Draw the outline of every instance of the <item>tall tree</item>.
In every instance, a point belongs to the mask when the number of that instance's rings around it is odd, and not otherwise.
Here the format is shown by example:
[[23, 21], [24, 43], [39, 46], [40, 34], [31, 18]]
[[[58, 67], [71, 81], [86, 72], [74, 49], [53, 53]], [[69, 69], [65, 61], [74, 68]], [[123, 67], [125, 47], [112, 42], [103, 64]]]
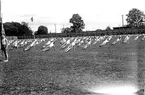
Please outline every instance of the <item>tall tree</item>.
[[32, 35], [32, 30], [30, 28], [28, 23], [26, 22], [21, 22], [23, 33], [24, 31], [24, 35]]
[[17, 26], [18, 32], [17, 36], [31, 35], [32, 35], [32, 32], [28, 26], [28, 23], [24, 22], [18, 23], [20, 22], [12, 22], [12, 23], [16, 28]]
[[143, 21], [143, 20], [145, 16], [145, 14], [141, 11], [138, 9], [134, 8], [132, 9], [131, 9], [127, 15], [127, 19], [126, 19], [128, 26], [137, 28], [142, 27], [144, 26]]
[[17, 36], [18, 34], [18, 28], [14, 26], [11, 22], [7, 22], [2, 25], [4, 25], [5, 33], [7, 36]]
[[41, 25], [41, 26], [38, 27], [38, 29], [35, 34], [38, 35], [43, 35], [48, 34], [48, 30], [46, 26]]
[[7, 22], [5, 23], [4, 24], [4, 28], [7, 36], [21, 36], [28, 35], [32, 35], [32, 31], [28, 26], [28, 24], [23, 22], [24, 23], [14, 22]]
[[69, 22], [73, 24], [74, 25], [70, 27], [73, 29], [73, 32], [81, 32], [82, 30], [83, 28], [84, 30], [85, 25], [84, 21], [83, 21], [81, 16], [78, 14], [73, 14], [73, 15]]

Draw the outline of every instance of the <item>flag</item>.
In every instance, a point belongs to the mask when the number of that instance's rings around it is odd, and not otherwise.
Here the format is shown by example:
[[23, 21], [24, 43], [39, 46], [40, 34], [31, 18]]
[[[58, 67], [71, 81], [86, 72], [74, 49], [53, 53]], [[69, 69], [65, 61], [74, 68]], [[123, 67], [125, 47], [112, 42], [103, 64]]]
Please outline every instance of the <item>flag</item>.
[[78, 37], [74, 37], [70, 39], [68, 44], [67, 42], [66, 45], [61, 47], [63, 49], [64, 49], [65, 52], [71, 51], [70, 50], [75, 48], [75, 47], [78, 42], [79, 37], [78, 39]]
[[8, 46], [12, 44], [14, 41], [15, 40], [8, 40]]
[[46, 46], [51, 44], [51, 41], [49, 39], [48, 41], [45, 45], [44, 44], [42, 48], [45, 48]]
[[84, 44], [84, 39], [82, 38], [84, 37], [80, 38], [80, 40], [78, 44], [79, 47], [82, 47], [80, 46]]
[[54, 43], [55, 43], [55, 41], [53, 42], [49, 42], [51, 43], [46, 45], [48, 46], [43, 47], [42, 50], [44, 52], [49, 50], [53, 47], [55, 47]]
[[31, 17], [31, 21], [33, 22], [33, 17]]
[[121, 36], [119, 35], [117, 39], [113, 42], [112, 41], [112, 45], [116, 44], [117, 42], [121, 41]]
[[18, 44], [20, 41], [21, 40], [17, 40], [13, 43], [13, 47], [18, 48]]
[[20, 42], [21, 44], [22, 40], [18, 40], [17, 47], [20, 47]]
[[36, 43], [36, 45], [38, 45], [45, 41], [45, 39], [38, 39]]
[[45, 45], [44, 44], [42, 48], [45, 48], [46, 47], [56, 40], [55, 38], [48, 39], [48, 41]]
[[86, 43], [83, 47], [83, 49], [89, 48], [87, 47], [90, 46], [92, 42], [92, 39], [89, 37], [86, 41]]
[[19, 43], [19, 47], [23, 47], [25, 45], [25, 41], [27, 40], [23, 40]]
[[142, 34], [143, 36], [141, 40], [143, 41], [145, 38], [145, 34]]
[[102, 40], [105, 39], [106, 36], [101, 36], [99, 39], [100, 42]]
[[29, 50], [37, 44], [38, 44], [37, 40], [38, 42], [38, 39], [35, 39], [31, 44], [27, 46], [24, 50], [27, 51]]
[[67, 48], [66, 47], [64, 51], [66, 52], [70, 51], [73, 47], [73, 45], [71, 43]]
[[23, 47], [27, 45], [29, 44], [27, 43], [30, 43], [34, 40], [30, 39], [25, 39], [27, 40], [22, 40], [18, 43], [18, 47]]
[[104, 42], [103, 40], [103, 43], [99, 45], [100, 47], [105, 45], [110, 41], [113, 36], [111, 35], [112, 36], [108, 36]]
[[72, 43], [71, 43], [67, 46], [66, 47], [64, 51], [67, 52], [74, 48], [76, 43], [75, 42], [74, 40]]
[[18, 43], [19, 41], [18, 40], [14, 40], [11, 44], [10, 46], [10, 50], [16, 48], [18, 48]]
[[135, 39], [133, 40], [137, 40], [140, 36], [141, 35], [136, 35]]
[[60, 44], [62, 45], [66, 43], [69, 38], [68, 37], [66, 38], [67, 37], [60, 39]]
[[24, 46], [28, 44], [30, 41], [29, 39], [28, 39], [24, 41]]
[[44, 39], [41, 39], [41, 43], [42, 42], [46, 41], [46, 38], [42, 38]]
[[80, 41], [79, 45], [82, 49], [87, 43], [87, 41], [88, 37], [82, 37], [81, 42]]
[[126, 43], [128, 43], [129, 38], [130, 40], [131, 35], [127, 35], [124, 40], [123, 42]]
[[95, 39], [96, 40], [93, 44], [93, 45], [102, 40], [104, 40], [106, 36], [100, 36]]
[[99, 38], [101, 37], [97, 36], [94, 38], [93, 46], [94, 45], [100, 40]]
[[79, 37], [75, 37], [74, 41], [72, 41], [72, 45], [75, 46], [80, 42], [80, 38]]
[[49, 41], [43, 46], [41, 50], [44, 52], [44, 51], [48, 51], [49, 50], [53, 47], [55, 47], [55, 43], [57, 39], [56, 38], [52, 38], [47, 40]]
[[74, 38], [73, 36], [72, 38], [66, 39], [68, 40], [64, 39], [67, 40], [63, 42], [60, 48], [63, 49], [70, 45]]
[[76, 43], [75, 41], [76, 46], [79, 46], [82, 39], [81, 37], [77, 37]]

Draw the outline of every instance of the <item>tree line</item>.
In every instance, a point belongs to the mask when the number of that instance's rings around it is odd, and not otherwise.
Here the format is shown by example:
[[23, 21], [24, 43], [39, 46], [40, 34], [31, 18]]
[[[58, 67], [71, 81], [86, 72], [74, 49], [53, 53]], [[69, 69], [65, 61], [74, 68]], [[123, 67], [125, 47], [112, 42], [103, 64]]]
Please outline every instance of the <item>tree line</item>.
[[[3, 23], [3, 24], [5, 31], [6, 35], [9, 36], [19, 36], [36, 35], [43, 35], [48, 34], [48, 30], [46, 26], [42, 25], [39, 26], [37, 31], [32, 31], [30, 27], [29, 28], [29, 23], [25, 22], [20, 22], [22, 23], [16, 22], [7, 22]], [[140, 10], [136, 8], [131, 9], [128, 13], [129, 14], [126, 14], [127, 17], [126, 22], [127, 20], [127, 25], [122, 26], [125, 28], [145, 28], [145, 23], [144, 23], [145, 21], [144, 20], [145, 16], [144, 12], [143, 12]], [[79, 14], [73, 14], [71, 18], [70, 17], [69, 22], [70, 24], [71, 22], [72, 26], [64, 28], [62, 28], [61, 33], [77, 33], [84, 32], [83, 29], [85, 28], [85, 24], [82, 18]], [[109, 27], [111, 26], [107, 26], [105, 30], [113, 30]], [[97, 29], [94, 31], [99, 31], [103, 29]]]
[[5, 29], [5, 34], [8, 36], [18, 36], [31, 35], [32, 33], [31, 29], [28, 27], [28, 23], [24, 22], [18, 23], [20, 22], [5, 22], [7, 23], [3, 23], [4, 31]]
[[3, 22], [3, 27], [5, 31], [6, 36], [24, 36], [35, 35], [33, 34], [38, 35], [48, 34], [48, 30], [46, 26], [41, 25], [39, 26], [37, 31], [32, 31], [30, 27], [29, 28], [29, 23], [25, 22], [20, 22], [22, 23], [16, 22], [5, 22], [4, 24]]

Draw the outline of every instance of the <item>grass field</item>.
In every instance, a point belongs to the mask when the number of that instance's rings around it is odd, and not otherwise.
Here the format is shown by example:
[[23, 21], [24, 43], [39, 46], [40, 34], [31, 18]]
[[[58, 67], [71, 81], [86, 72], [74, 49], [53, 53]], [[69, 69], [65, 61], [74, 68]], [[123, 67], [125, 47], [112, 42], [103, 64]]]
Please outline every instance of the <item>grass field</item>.
[[[144, 80], [145, 46], [145, 41], [141, 41], [142, 35], [136, 40], [134, 40], [136, 36], [132, 36], [128, 41], [128, 43], [122, 43], [125, 36], [123, 36], [121, 41], [114, 45], [110, 45], [116, 38], [114, 37], [105, 45], [101, 47], [98, 45], [104, 41], [101, 41], [94, 45], [89, 46], [88, 48], [84, 50], [78, 47], [66, 53], [59, 49], [60, 47], [60, 40], [58, 39], [55, 44], [55, 49], [52, 48], [48, 51], [42, 53], [41, 48], [46, 42], [40, 44], [28, 51], [23, 51], [24, 47], [16, 49], [9, 50], [9, 62], [4, 64], [2, 61], [0, 67], [1, 69], [0, 75], [1, 79], [1, 84], [3, 87], [1, 91], [4, 95], [29, 95], [40, 95], [40, 93], [43, 95], [106, 95], [104, 94], [93, 94], [95, 91], [99, 93], [99, 89], [104, 87], [119, 86], [117, 85], [124, 86], [129, 86], [137, 88], [141, 88], [144, 87]], [[29, 91], [31, 89], [34, 91]]]

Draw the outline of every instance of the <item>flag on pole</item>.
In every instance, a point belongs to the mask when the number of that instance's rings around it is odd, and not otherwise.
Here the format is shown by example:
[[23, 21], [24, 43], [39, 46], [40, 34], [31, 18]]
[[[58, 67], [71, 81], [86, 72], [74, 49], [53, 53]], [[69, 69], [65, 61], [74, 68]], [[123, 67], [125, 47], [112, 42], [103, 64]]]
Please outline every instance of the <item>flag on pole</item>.
[[84, 44], [83, 49], [87, 49], [89, 45], [90, 46], [92, 42], [92, 41], [91, 37], [90, 39], [89, 37], [85, 42], [85, 46]]
[[136, 35], [135, 39], [133, 40], [138, 40], [138, 39], [140, 36], [141, 35]]
[[71, 44], [67, 47], [66, 47], [64, 51], [66, 52], [70, 51], [73, 47], [73, 45]]
[[41, 51], [46, 52], [44, 51], [48, 51], [53, 47], [55, 50], [55, 41], [53, 41], [51, 42], [41, 49]]
[[25, 41], [27, 40], [23, 40], [19, 43], [19, 47], [23, 47], [25, 45]]
[[118, 44], [116, 43], [120, 41], [121, 41], [121, 36], [119, 35], [117, 39], [113, 42], [112, 41], [112, 45]]
[[41, 51], [46, 52], [44, 51], [48, 51], [52, 48], [56, 49], [55, 48], [55, 43], [57, 39], [58, 38], [52, 38], [47, 40], [49, 41], [46, 43], [45, 44], [42, 48]]
[[8, 45], [9, 47], [14, 40], [8, 40]]
[[33, 18], [32, 16], [31, 19], [32, 23], [34, 19]]
[[99, 45], [100, 47], [105, 45], [110, 41], [113, 36], [111, 35], [112, 36], [108, 36], [104, 42], [103, 40], [103, 43]]
[[82, 38], [80, 37], [79, 36], [76, 40], [75, 44], [77, 47], [80, 46], [80, 45]]
[[93, 44], [94, 45], [98, 42], [100, 41], [100, 36], [95, 36]]
[[128, 42], [131, 36], [132, 35], [126, 35], [125, 39], [124, 39], [123, 43], [130, 43]]
[[53, 43], [53, 38], [50, 39], [49, 38], [47, 43], [45, 43], [45, 46], [44, 44], [42, 48], [44, 48], [51, 44], [52, 41]]
[[143, 36], [141, 40], [143, 41], [145, 38], [145, 34], [142, 34], [142, 36]]
[[35, 39], [31, 44], [24, 49], [24, 51], [26, 51], [30, 50], [30, 49], [38, 44], [38, 39]]
[[64, 51], [67, 52], [71, 51], [70, 50], [75, 48], [76, 42], [77, 39], [73, 39], [75, 40], [73, 41], [69, 44], [67, 45]]
[[18, 42], [18, 40], [14, 40], [10, 45], [10, 50], [15, 49], [19, 48], [18, 47], [19, 40]]
[[67, 53], [70, 49], [74, 49], [76, 44], [77, 44], [77, 40], [78, 38], [77, 37], [75, 38], [74, 39], [71, 43], [72, 44], [69, 44], [67, 48], [65, 50]]
[[66, 38], [63, 43], [61, 45], [60, 49], [63, 49], [70, 45], [71, 43], [74, 39], [74, 37], [70, 38], [66, 40]]

